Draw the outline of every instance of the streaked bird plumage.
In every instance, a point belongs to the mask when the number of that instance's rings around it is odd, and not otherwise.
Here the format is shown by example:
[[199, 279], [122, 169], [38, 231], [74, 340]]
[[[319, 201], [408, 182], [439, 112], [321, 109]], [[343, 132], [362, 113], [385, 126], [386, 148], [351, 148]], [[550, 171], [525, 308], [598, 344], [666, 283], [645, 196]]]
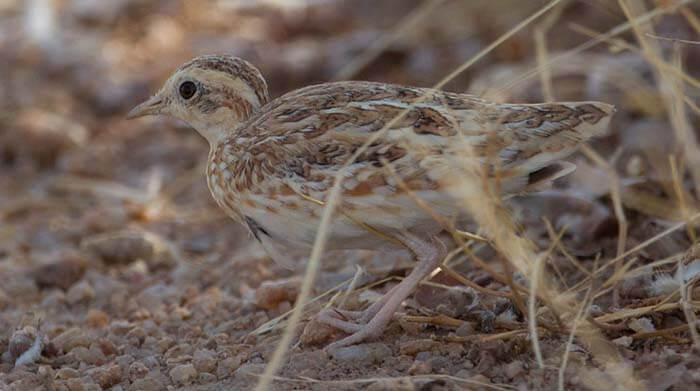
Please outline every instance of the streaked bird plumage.
[[425, 209], [416, 206], [416, 196], [440, 216], [467, 218], [450, 194], [451, 181], [459, 172], [456, 156], [463, 156], [468, 145], [473, 161], [482, 167], [504, 197], [514, 195], [570, 172], [573, 165], [558, 161], [570, 154], [585, 140], [604, 133], [614, 109], [611, 105], [595, 102], [528, 104], [504, 104], [488, 102], [470, 95], [380, 83], [351, 81], [320, 84], [296, 90], [270, 101], [263, 75], [248, 62], [231, 56], [201, 56], [178, 68], [156, 95], [131, 111], [130, 117], [152, 114], [166, 114], [185, 120], [209, 141], [211, 148], [207, 170], [208, 185], [215, 200], [231, 217], [245, 225], [275, 258], [281, 258], [284, 246], [311, 247], [316, 236], [323, 207], [338, 171], [367, 140], [406, 109], [408, 113], [392, 125], [349, 166], [342, 187], [340, 209], [330, 228], [328, 248], [383, 249], [399, 246], [408, 248], [420, 263], [413, 273], [381, 300], [361, 314], [343, 313], [359, 321], [352, 322], [325, 314], [321, 319], [353, 334], [333, 346], [349, 345], [380, 333], [402, 301], [425, 275], [436, 266], [444, 249], [437, 239], [442, 227]]

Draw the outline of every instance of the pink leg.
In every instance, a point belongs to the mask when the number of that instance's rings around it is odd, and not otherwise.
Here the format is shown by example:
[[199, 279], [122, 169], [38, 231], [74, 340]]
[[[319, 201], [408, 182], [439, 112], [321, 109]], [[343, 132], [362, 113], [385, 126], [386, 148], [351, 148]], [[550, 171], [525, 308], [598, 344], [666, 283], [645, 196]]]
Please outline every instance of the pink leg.
[[446, 250], [444, 246], [438, 239], [424, 240], [410, 233], [404, 233], [400, 238], [414, 254], [418, 263], [411, 273], [399, 284], [391, 290], [379, 301], [371, 306], [368, 310], [376, 306], [378, 309], [369, 322], [363, 325], [358, 325], [350, 322], [338, 321], [354, 325], [348, 328], [344, 323], [340, 328], [353, 333], [349, 336], [329, 345], [328, 349], [333, 349], [354, 344], [373, 337], [379, 336], [390, 321], [401, 304], [412, 292], [421, 280], [439, 265]]

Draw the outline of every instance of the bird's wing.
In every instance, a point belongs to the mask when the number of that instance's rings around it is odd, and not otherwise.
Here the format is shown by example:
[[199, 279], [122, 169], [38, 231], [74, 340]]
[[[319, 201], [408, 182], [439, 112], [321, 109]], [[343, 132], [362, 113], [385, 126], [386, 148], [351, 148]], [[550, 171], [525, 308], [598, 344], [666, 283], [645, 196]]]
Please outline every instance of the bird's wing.
[[[469, 152], [473, 162], [486, 168], [488, 175], [501, 181], [503, 194], [517, 193], [536, 183], [570, 171], [571, 166], [551, 164], [571, 153], [581, 142], [604, 131], [614, 110], [612, 106], [596, 102], [539, 104], [493, 104], [468, 95], [368, 82], [338, 82], [309, 87], [290, 93], [269, 103], [238, 133], [233, 142], [245, 147], [248, 152], [263, 151], [274, 161], [275, 171], [295, 191], [320, 201], [325, 200], [339, 170], [371, 136], [384, 128], [389, 127], [378, 140], [370, 144], [347, 169], [343, 184], [344, 204], [371, 219], [373, 210], [379, 207], [405, 214], [408, 208], [416, 209], [415, 200], [416, 195], [441, 214], [451, 215], [455, 209], [440, 189], [456, 171], [455, 166], [464, 162], [463, 155]], [[404, 216], [406, 226], [412, 225], [411, 216]], [[416, 220], [426, 214], [416, 212]], [[406, 188], [415, 193], [406, 195]], [[405, 111], [405, 116], [394, 120]]]

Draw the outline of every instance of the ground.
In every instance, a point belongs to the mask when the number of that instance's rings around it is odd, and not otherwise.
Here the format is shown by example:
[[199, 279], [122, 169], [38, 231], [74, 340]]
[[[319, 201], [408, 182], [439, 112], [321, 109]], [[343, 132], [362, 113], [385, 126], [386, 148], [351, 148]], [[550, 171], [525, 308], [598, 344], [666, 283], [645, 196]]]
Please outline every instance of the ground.
[[[431, 86], [547, 4], [543, 1], [282, 1], [49, 0], [0, 0], [0, 264], [0, 390], [239, 390], [253, 389], [276, 347], [303, 281], [304, 252], [297, 271], [277, 266], [243, 228], [225, 216], [210, 197], [203, 174], [208, 150], [205, 140], [182, 123], [162, 118], [126, 122], [126, 112], [149, 96], [176, 66], [197, 54], [229, 52], [247, 59], [262, 69], [273, 96], [313, 83], [339, 79], [369, 80]], [[590, 148], [570, 158], [579, 169], [550, 189], [508, 201], [508, 211], [518, 222], [518, 233], [534, 242], [556, 294], [536, 302], [537, 345], [529, 321], [527, 291], [531, 280], [497, 241], [468, 243], [472, 256], [458, 255], [408, 299], [386, 332], [376, 340], [328, 353], [323, 347], [343, 335], [310, 320], [330, 299], [350, 309], [362, 309], [409, 272], [412, 261], [383, 254], [352, 251], [325, 254], [314, 292], [272, 389], [461, 390], [538, 390], [565, 389], [611, 389], [700, 390], [700, 339], [695, 328], [700, 251], [697, 244], [699, 207], [698, 86], [697, 5], [676, 7], [683, 1], [626, 2], [566, 1], [495, 48], [443, 87], [449, 91], [470, 92], [498, 101], [601, 100], [618, 106], [609, 135], [591, 143]], [[628, 21], [626, 13], [657, 12], [650, 24], [577, 52], [571, 49]], [[601, 337], [594, 341], [582, 333], [570, 340], [571, 327], [583, 318]], [[364, 270], [353, 293], [343, 295], [359, 266]], [[538, 60], [554, 61], [549, 69], [533, 73]], [[571, 311], [552, 310], [567, 296]], [[491, 273], [474, 260], [484, 260]]]

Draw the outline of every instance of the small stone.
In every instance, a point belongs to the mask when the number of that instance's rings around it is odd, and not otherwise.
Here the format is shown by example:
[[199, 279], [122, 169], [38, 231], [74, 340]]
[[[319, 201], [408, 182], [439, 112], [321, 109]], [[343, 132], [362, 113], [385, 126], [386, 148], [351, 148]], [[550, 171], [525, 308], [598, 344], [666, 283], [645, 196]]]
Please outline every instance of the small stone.
[[175, 260], [169, 246], [164, 243], [157, 237], [144, 234], [140, 232], [128, 231], [112, 232], [96, 235], [85, 240], [81, 243], [81, 247], [99, 257], [108, 265], [126, 265], [140, 259], [146, 262], [150, 268], [168, 266], [172, 266]]
[[326, 344], [326, 343], [334, 338], [334, 336], [339, 335], [343, 332], [326, 324], [320, 322], [314, 319], [313, 319], [307, 323], [300, 337], [300, 341], [303, 346], [310, 346]]
[[216, 370], [216, 374], [219, 379], [225, 378], [229, 376], [235, 372], [241, 365], [243, 361], [244, 357], [241, 353], [238, 356], [232, 357], [227, 358], [219, 362]]
[[130, 390], [137, 391], [164, 391], [168, 389], [157, 379], [152, 377], [138, 379], [131, 384]]
[[176, 366], [170, 370], [169, 375], [173, 382], [179, 385], [188, 385], [194, 382], [197, 377], [197, 371], [192, 364], [184, 364]]
[[205, 384], [214, 382], [217, 378], [214, 374], [205, 372], [201, 372], [198, 376], [198, 380], [200, 384]]
[[331, 353], [332, 357], [336, 360], [344, 362], [353, 362], [357, 361], [368, 362], [380, 362], [385, 358], [391, 355], [392, 353], [391, 349], [385, 344], [379, 343], [368, 343], [366, 344], [361, 344], [338, 348]]
[[456, 335], [460, 337], [466, 337], [474, 334], [475, 330], [474, 329], [474, 325], [470, 322], [464, 322], [459, 326], [455, 332]]
[[86, 334], [79, 328], [75, 327], [66, 330], [62, 333], [55, 337], [52, 342], [60, 352], [67, 353], [79, 346], [86, 347], [90, 346], [90, 340]]
[[73, 379], [68, 379], [65, 384], [70, 391], [86, 391], [86, 387], [82, 379], [76, 378], [71, 378]]
[[149, 370], [143, 363], [137, 361], [130, 364], [128, 369], [129, 379], [133, 382], [138, 379], [141, 379], [145, 377]]
[[403, 378], [397, 379], [383, 379], [369, 385], [366, 390], [369, 391], [415, 391], [416, 387], [413, 382], [409, 379]]
[[67, 290], [76, 282], [82, 278], [85, 272], [85, 266], [86, 262], [82, 258], [76, 257], [69, 257], [64, 259], [61, 259], [56, 262], [40, 266], [35, 269], [31, 273], [37, 285], [42, 289], [55, 287]]
[[432, 365], [428, 362], [424, 361], [420, 361], [416, 360], [411, 366], [408, 370], [409, 375], [421, 375], [428, 374], [432, 373], [433, 369]]
[[90, 309], [86, 316], [86, 320], [87, 324], [91, 327], [98, 328], [102, 328], [106, 326], [109, 322], [109, 317], [104, 311], [96, 309]]
[[628, 347], [632, 344], [633, 340], [633, 338], [629, 336], [623, 336], [612, 340], [612, 342], [616, 344], [624, 347]]
[[94, 380], [104, 389], [109, 388], [121, 382], [122, 378], [122, 373], [120, 367], [115, 364], [114, 365], [104, 366], [88, 370], [87, 374]]
[[216, 353], [210, 350], [204, 349], [199, 349], [194, 352], [193, 359], [193, 364], [195, 368], [198, 372], [204, 372], [213, 373], [216, 369], [217, 366]]
[[523, 365], [521, 361], [514, 361], [510, 363], [505, 365], [504, 370], [505, 375], [510, 379], [512, 379], [525, 372], [524, 371]]
[[127, 321], [123, 320], [114, 320], [110, 325], [110, 331], [115, 335], [119, 336], [123, 336], [129, 331], [135, 327], [133, 324]]
[[265, 281], [255, 290], [255, 302], [257, 306], [269, 310], [276, 308], [283, 301], [294, 302], [301, 286], [301, 280], [297, 277], [292, 277], [294, 278], [271, 281]]
[[78, 283], [73, 285], [68, 291], [66, 295], [66, 299], [69, 304], [74, 305], [80, 303], [86, 303], [92, 301], [95, 297], [95, 292], [90, 283], [86, 281], [82, 281]]
[[128, 339], [132, 344], [136, 346], [140, 346], [143, 344], [146, 337], [146, 333], [144, 329], [140, 327], [136, 327], [132, 329], [126, 334], [127, 341]]
[[241, 376], [242, 377], [244, 376], [259, 377], [255, 375], [259, 375], [263, 373], [266, 367], [266, 364], [246, 364], [241, 366], [236, 370], [235, 375], [237, 377]]
[[636, 332], [641, 333], [646, 333], [656, 331], [655, 327], [650, 319], [646, 317], [642, 317], [640, 318], [636, 318], [632, 320], [628, 323], [628, 327]]
[[435, 341], [428, 339], [421, 339], [417, 340], [413, 340], [404, 342], [400, 344], [399, 350], [401, 354], [409, 355], [413, 356], [420, 352], [427, 351], [431, 350], [435, 345]]
[[82, 346], [77, 347], [71, 350], [71, 354], [78, 360], [92, 365], [101, 365], [106, 362], [106, 358], [104, 354], [99, 347], [93, 344], [89, 349]]
[[72, 368], [68, 367], [63, 367], [65, 368], [61, 368], [57, 371], [56, 372], [55, 377], [58, 379], [67, 379], [76, 378], [79, 376], [79, 372], [76, 370]]

